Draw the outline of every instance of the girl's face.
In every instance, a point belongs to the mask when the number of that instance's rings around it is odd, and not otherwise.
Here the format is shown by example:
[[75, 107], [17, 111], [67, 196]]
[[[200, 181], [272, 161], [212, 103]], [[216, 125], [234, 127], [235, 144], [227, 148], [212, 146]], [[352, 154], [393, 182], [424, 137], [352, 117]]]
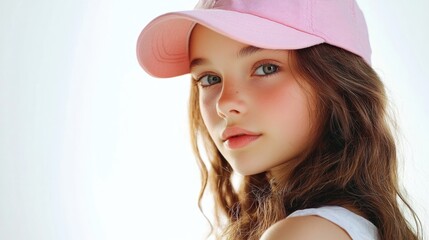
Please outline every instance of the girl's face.
[[314, 107], [313, 90], [302, 80], [298, 83], [290, 67], [288, 56], [288, 51], [261, 49], [238, 42], [210, 30], [198, 24], [193, 30], [190, 40], [190, 51], [191, 71], [192, 77], [199, 83], [199, 105], [204, 123], [213, 141], [219, 150], [235, 171], [246, 176], [272, 170], [274, 175], [276, 167], [285, 164], [291, 164], [307, 148], [311, 141], [311, 120], [309, 116], [313, 116]]

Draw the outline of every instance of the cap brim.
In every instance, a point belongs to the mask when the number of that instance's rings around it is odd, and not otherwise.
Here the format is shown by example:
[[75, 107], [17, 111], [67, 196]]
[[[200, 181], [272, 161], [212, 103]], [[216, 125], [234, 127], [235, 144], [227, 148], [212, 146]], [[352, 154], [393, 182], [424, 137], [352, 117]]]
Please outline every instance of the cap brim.
[[257, 47], [271, 49], [299, 49], [309, 47], [325, 42], [322, 38], [310, 34], [284, 25], [273, 21], [249, 14], [231, 11], [216, 9], [204, 9], [170, 13], [160, 16], [147, 25], [140, 34], [137, 44], [137, 56], [140, 64], [146, 72], [153, 76], [161, 78], [165, 78], [178, 76], [189, 73], [189, 57], [188, 42], [193, 26], [197, 23], [209, 28], [219, 33], [237, 41]]

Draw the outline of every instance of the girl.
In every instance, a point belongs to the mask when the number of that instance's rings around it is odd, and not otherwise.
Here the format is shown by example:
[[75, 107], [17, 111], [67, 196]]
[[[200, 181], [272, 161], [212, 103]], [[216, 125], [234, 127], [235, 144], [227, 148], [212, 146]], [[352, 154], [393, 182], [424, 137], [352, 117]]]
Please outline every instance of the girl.
[[[192, 144], [202, 172], [202, 185], [200, 201], [209, 183], [215, 199], [216, 215], [214, 236], [221, 239], [263, 239], [267, 240], [288, 239], [378, 239], [383, 240], [420, 238], [404, 216], [401, 206], [413, 217], [418, 231], [419, 220], [399, 191], [397, 180], [397, 156], [386, 108], [387, 101], [383, 84], [371, 66], [371, 53], [366, 24], [362, 13], [354, 0], [219, 0], [200, 2], [195, 10], [163, 15], [152, 21], [142, 32], [138, 41], [137, 51], [140, 64], [150, 74], [157, 77], [171, 77], [190, 73], [192, 77], [190, 101], [190, 119]], [[242, 176], [238, 186], [234, 183], [235, 176]], [[206, 151], [200, 152], [201, 144]]]

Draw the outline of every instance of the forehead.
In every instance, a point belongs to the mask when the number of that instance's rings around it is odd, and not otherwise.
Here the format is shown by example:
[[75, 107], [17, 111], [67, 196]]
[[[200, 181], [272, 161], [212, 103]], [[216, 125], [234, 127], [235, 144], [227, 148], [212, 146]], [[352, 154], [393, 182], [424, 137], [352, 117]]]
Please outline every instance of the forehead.
[[221, 46], [223, 47], [236, 48], [238, 49], [244, 46], [248, 46], [246, 44], [236, 41], [218, 33], [207, 28], [201, 25], [197, 24], [192, 31], [190, 38], [190, 54], [196, 54], [201, 52], [204, 53], [208, 51], [212, 48], [215, 48]]
[[198, 65], [206, 60], [218, 57], [223, 58], [243, 59], [248, 57], [261, 55], [278, 57], [287, 60], [288, 56], [288, 50], [280, 50], [266, 49], [253, 46], [234, 40], [198, 24], [194, 28], [190, 37], [190, 58], [191, 66]]

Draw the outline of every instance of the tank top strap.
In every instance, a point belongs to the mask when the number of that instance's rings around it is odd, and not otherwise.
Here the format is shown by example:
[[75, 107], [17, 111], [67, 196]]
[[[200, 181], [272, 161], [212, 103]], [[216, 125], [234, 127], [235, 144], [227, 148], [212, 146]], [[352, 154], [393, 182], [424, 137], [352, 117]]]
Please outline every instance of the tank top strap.
[[376, 226], [366, 219], [360, 216], [345, 208], [337, 206], [325, 206], [318, 208], [310, 208], [306, 209], [298, 210], [289, 215], [287, 218], [301, 216], [306, 216], [313, 215], [321, 217], [326, 219], [334, 223], [346, 231], [353, 240], [378, 240], [378, 231]]

